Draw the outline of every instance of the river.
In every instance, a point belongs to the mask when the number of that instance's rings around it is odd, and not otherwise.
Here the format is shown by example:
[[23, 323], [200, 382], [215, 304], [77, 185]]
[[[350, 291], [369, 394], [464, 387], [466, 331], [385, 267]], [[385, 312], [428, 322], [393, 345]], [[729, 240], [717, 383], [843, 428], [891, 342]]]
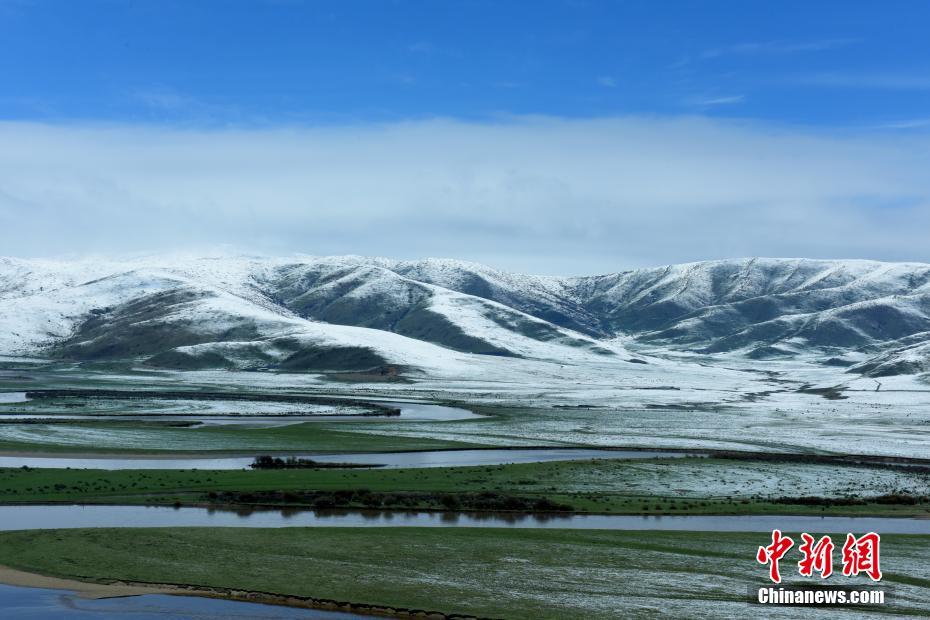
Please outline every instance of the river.
[[289, 620], [293, 619], [320, 620], [354, 620], [367, 617], [347, 613], [285, 607], [191, 596], [160, 595], [156, 594], [102, 599], [86, 599], [68, 591], [0, 585], [0, 608], [3, 620], [58, 620], [65, 618], [80, 620], [121, 620], [127, 618], [139, 620], [234, 620], [238, 618], [253, 620]]
[[[418, 468], [464, 466], [598, 459], [627, 459], [668, 458], [690, 456], [687, 452], [644, 450], [622, 450], [575, 448], [530, 448], [498, 449], [481, 449], [372, 453], [303, 454], [295, 456], [325, 463], [350, 463], [393, 468]], [[18, 456], [0, 456], [0, 468], [16, 468], [26, 466], [33, 468], [72, 468], [114, 470], [171, 469], [230, 470], [248, 468], [255, 456], [222, 457], [218, 458], [202, 457], [165, 458], [161, 457], [102, 457], [98, 458], [45, 456], [22, 457]]]
[[759, 515], [695, 516], [583, 515], [550, 514], [532, 515], [501, 513], [461, 513], [337, 510], [235, 510], [188, 507], [80, 505], [0, 505], [0, 531], [21, 530], [120, 527], [239, 527], [262, 528], [299, 527], [483, 527], [569, 529], [646, 530], [723, 532], [770, 532], [774, 529], [795, 532], [825, 533], [866, 532], [909, 534], [930, 534], [930, 519], [866, 517], [838, 517]]

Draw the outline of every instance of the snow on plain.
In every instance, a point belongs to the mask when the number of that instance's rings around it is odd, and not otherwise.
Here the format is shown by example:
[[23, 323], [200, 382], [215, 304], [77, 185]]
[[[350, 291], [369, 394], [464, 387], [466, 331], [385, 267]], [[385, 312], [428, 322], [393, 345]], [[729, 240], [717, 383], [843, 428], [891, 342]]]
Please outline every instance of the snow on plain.
[[[400, 432], [455, 439], [469, 434], [480, 441], [540, 441], [603, 445], [707, 446], [921, 455], [930, 436], [930, 387], [920, 375], [868, 378], [816, 362], [824, 356], [806, 353], [789, 360], [749, 360], [738, 354], [698, 354], [665, 346], [642, 346], [628, 333], [600, 340], [550, 324], [505, 304], [459, 292], [475, 277], [512, 297], [527, 295], [566, 305], [584, 294], [618, 304], [652, 295], [678, 303], [703, 304], [716, 301], [711, 271], [722, 266], [735, 271], [722, 296], [727, 299], [775, 293], [831, 289], [843, 309], [890, 303], [912, 318], [918, 311], [913, 295], [930, 292], [928, 265], [875, 263], [867, 261], [729, 261], [698, 263], [591, 278], [562, 279], [509, 274], [465, 262], [434, 259], [410, 262], [355, 257], [219, 258], [157, 258], [126, 261], [84, 261], [72, 262], [0, 260], [0, 353], [21, 355], [70, 335], [91, 310], [113, 306], [145, 294], [186, 287], [205, 293], [194, 302], [177, 305], [165, 321], [196, 325], [212, 334], [246, 321], [257, 326], [259, 340], [199, 344], [178, 349], [193, 354], [217, 350], [235, 360], [237, 350], [255, 346], [271, 357], [285, 355], [272, 341], [291, 338], [308, 347], [366, 347], [390, 362], [410, 369], [413, 383], [333, 384], [316, 375], [205, 371], [152, 374], [190, 383], [298, 390], [324, 387], [329, 392], [450, 399], [483, 404], [533, 408], [535, 424], [513, 425], [496, 420], [477, 426], [431, 424], [392, 428]], [[446, 318], [465, 333], [523, 356], [509, 357], [469, 354], [377, 329], [325, 323], [300, 317], [270, 298], [264, 284], [274, 279], [280, 268], [303, 265], [337, 276], [341, 271], [368, 274], [351, 294], [403, 302], [401, 284], [415, 283], [429, 291], [428, 309]], [[548, 328], [549, 340], [531, 338], [498, 322], [512, 319]], [[849, 348], [838, 354], [848, 361], [863, 362], [865, 352]], [[831, 399], [808, 388], [835, 388], [843, 398]], [[805, 341], [788, 339], [784, 345], [805, 352]], [[815, 320], [815, 314], [786, 315], [789, 320]], [[925, 352], [917, 346], [902, 353], [919, 357]], [[549, 416], [544, 409], [581, 407], [579, 412], [562, 409]], [[827, 309], [818, 318], [836, 316], [840, 309]], [[591, 350], [594, 346], [615, 352], [607, 356]], [[854, 290], [857, 301], [841, 303]], [[629, 363], [634, 356], [649, 363]]]

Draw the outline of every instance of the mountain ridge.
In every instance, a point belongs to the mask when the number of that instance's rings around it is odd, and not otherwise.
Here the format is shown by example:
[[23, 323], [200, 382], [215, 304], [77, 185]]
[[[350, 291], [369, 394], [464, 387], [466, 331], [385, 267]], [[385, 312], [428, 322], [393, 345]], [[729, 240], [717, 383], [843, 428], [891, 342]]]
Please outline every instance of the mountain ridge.
[[930, 293], [930, 264], [847, 260], [747, 258], [686, 263], [590, 276], [561, 277], [514, 274], [477, 263], [452, 259], [399, 260], [358, 256], [300, 257], [152, 257], [120, 260], [90, 259], [69, 262], [44, 259], [0, 258], [0, 355], [49, 355], [79, 362], [121, 359], [156, 365], [197, 368], [223, 367], [315, 371], [446, 371], [484, 355], [588, 364], [611, 358], [623, 364], [647, 350], [745, 356], [754, 359], [803, 357], [838, 364], [868, 375], [930, 371]]

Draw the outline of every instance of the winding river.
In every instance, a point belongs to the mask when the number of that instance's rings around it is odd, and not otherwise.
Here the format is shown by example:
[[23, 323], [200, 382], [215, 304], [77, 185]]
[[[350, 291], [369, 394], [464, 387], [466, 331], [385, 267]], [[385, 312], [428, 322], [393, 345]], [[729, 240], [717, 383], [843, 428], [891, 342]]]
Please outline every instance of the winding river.
[[[776, 528], [785, 531], [819, 533], [869, 532], [912, 534], [930, 534], [930, 519], [753, 515], [729, 516], [537, 515], [378, 511], [241, 510], [156, 506], [56, 505], [0, 505], [0, 531], [116, 527], [237, 527], [260, 528], [305, 527], [431, 527], [595, 529], [644, 531], [769, 532]], [[90, 620], [106, 620], [131, 616], [140, 620], [177, 620], [194, 617], [205, 620], [218, 620], [227, 618], [352, 620], [363, 617], [346, 613], [288, 608], [187, 596], [148, 595], [91, 601], [65, 591], [0, 585], [0, 609], [12, 620], [50, 620], [65, 616]], [[579, 448], [503, 449], [482, 449], [379, 453], [306, 454], [301, 456], [323, 462], [347, 462], [392, 468], [484, 465], [605, 458], [624, 459], [691, 456], [695, 453], [654, 450], [616, 450]], [[255, 455], [224, 457], [111, 458], [0, 456], [0, 467], [127, 469], [240, 469], [248, 467]], [[206, 424], [244, 424], [273, 426], [320, 420], [359, 419], [355, 416], [213, 416], [193, 414], [143, 415], [131, 419], [183, 420]], [[401, 408], [401, 421], [460, 420], [479, 417], [467, 410], [433, 404], [385, 401], [377, 403]], [[28, 418], [125, 420], [129, 416], [28, 414]], [[0, 403], [25, 402], [25, 394], [0, 394]], [[26, 417], [26, 414], [3, 414], [0, 418]]]
[[[407, 468], [488, 465], [602, 458], [644, 458], [688, 456], [682, 451], [588, 449], [582, 448], [503, 449], [483, 449], [377, 453], [305, 454], [293, 455], [326, 463], [344, 462], [391, 468]], [[246, 425], [258, 427], [280, 426], [311, 421], [363, 421], [376, 423], [383, 420], [408, 422], [427, 421], [457, 421], [482, 417], [463, 408], [412, 401], [373, 401], [366, 402], [400, 409], [400, 416], [390, 418], [330, 415], [214, 415], [199, 413], [183, 414], [119, 415], [32, 413], [0, 414], [0, 420], [13, 420], [27, 418], [33, 420], [97, 420], [176, 421], [215, 425]], [[228, 470], [248, 468], [257, 454], [239, 456], [219, 457], [202, 456], [182, 457], [124, 457], [0, 456], [0, 467], [115, 469], [175, 469]], [[26, 393], [0, 393], [0, 403], [26, 402]]]
[[[0, 413], [0, 420], [7, 421], [23, 420], [62, 421], [84, 420], [89, 421], [111, 421], [115, 420], [189, 422], [199, 425], [247, 425], [260, 428], [289, 425], [312, 421], [364, 421], [368, 422], [391, 421], [458, 421], [483, 417], [466, 409], [423, 402], [344, 399], [345, 404], [356, 402], [360, 404], [369, 403], [400, 409], [400, 416], [382, 416], [323, 414], [287, 414], [267, 415], [230, 414], [197, 412], [187, 413], [147, 413], [105, 414], [91, 413], [83, 414], [27, 412]], [[0, 404], [15, 404], [29, 402], [25, 392], [0, 392]]]
[[[498, 449], [477, 449], [374, 453], [302, 454], [297, 456], [325, 463], [350, 463], [389, 468], [417, 468], [466, 466], [597, 459], [633, 459], [685, 457], [689, 453], [672, 451], [595, 449], [579, 448], [532, 448]], [[231, 470], [248, 468], [255, 456], [223, 457], [219, 458], [201, 457], [167, 458], [160, 457], [144, 458], [129, 457], [99, 458], [44, 456], [22, 457], [18, 456], [0, 456], [0, 467], [14, 468], [26, 466], [33, 468], [75, 468], [113, 470], [170, 469]]]

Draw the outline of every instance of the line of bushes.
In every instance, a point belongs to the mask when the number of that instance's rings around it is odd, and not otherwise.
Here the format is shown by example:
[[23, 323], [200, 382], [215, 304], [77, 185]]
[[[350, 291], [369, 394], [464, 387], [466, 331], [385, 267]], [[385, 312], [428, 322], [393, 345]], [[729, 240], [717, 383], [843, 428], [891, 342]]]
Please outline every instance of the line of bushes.
[[709, 456], [722, 459], [757, 462], [777, 462], [842, 466], [883, 469], [923, 474], [930, 473], [930, 461], [923, 459], [917, 459], [901, 457], [891, 457], [864, 455], [836, 455], [777, 453], [722, 451], [713, 450], [708, 452]]
[[930, 503], [930, 497], [914, 495], [903, 493], [892, 493], [883, 495], [870, 497], [845, 497], [833, 498], [813, 496], [791, 497], [781, 497], [770, 500], [772, 503], [814, 506], [852, 506], [873, 504], [896, 505], [914, 505]]
[[322, 469], [329, 468], [363, 468], [378, 467], [381, 465], [373, 465], [353, 463], [325, 462], [321, 462], [310, 459], [294, 457], [288, 457], [284, 458], [267, 455], [256, 456], [250, 467], [254, 469], [313, 469], [318, 468]]

